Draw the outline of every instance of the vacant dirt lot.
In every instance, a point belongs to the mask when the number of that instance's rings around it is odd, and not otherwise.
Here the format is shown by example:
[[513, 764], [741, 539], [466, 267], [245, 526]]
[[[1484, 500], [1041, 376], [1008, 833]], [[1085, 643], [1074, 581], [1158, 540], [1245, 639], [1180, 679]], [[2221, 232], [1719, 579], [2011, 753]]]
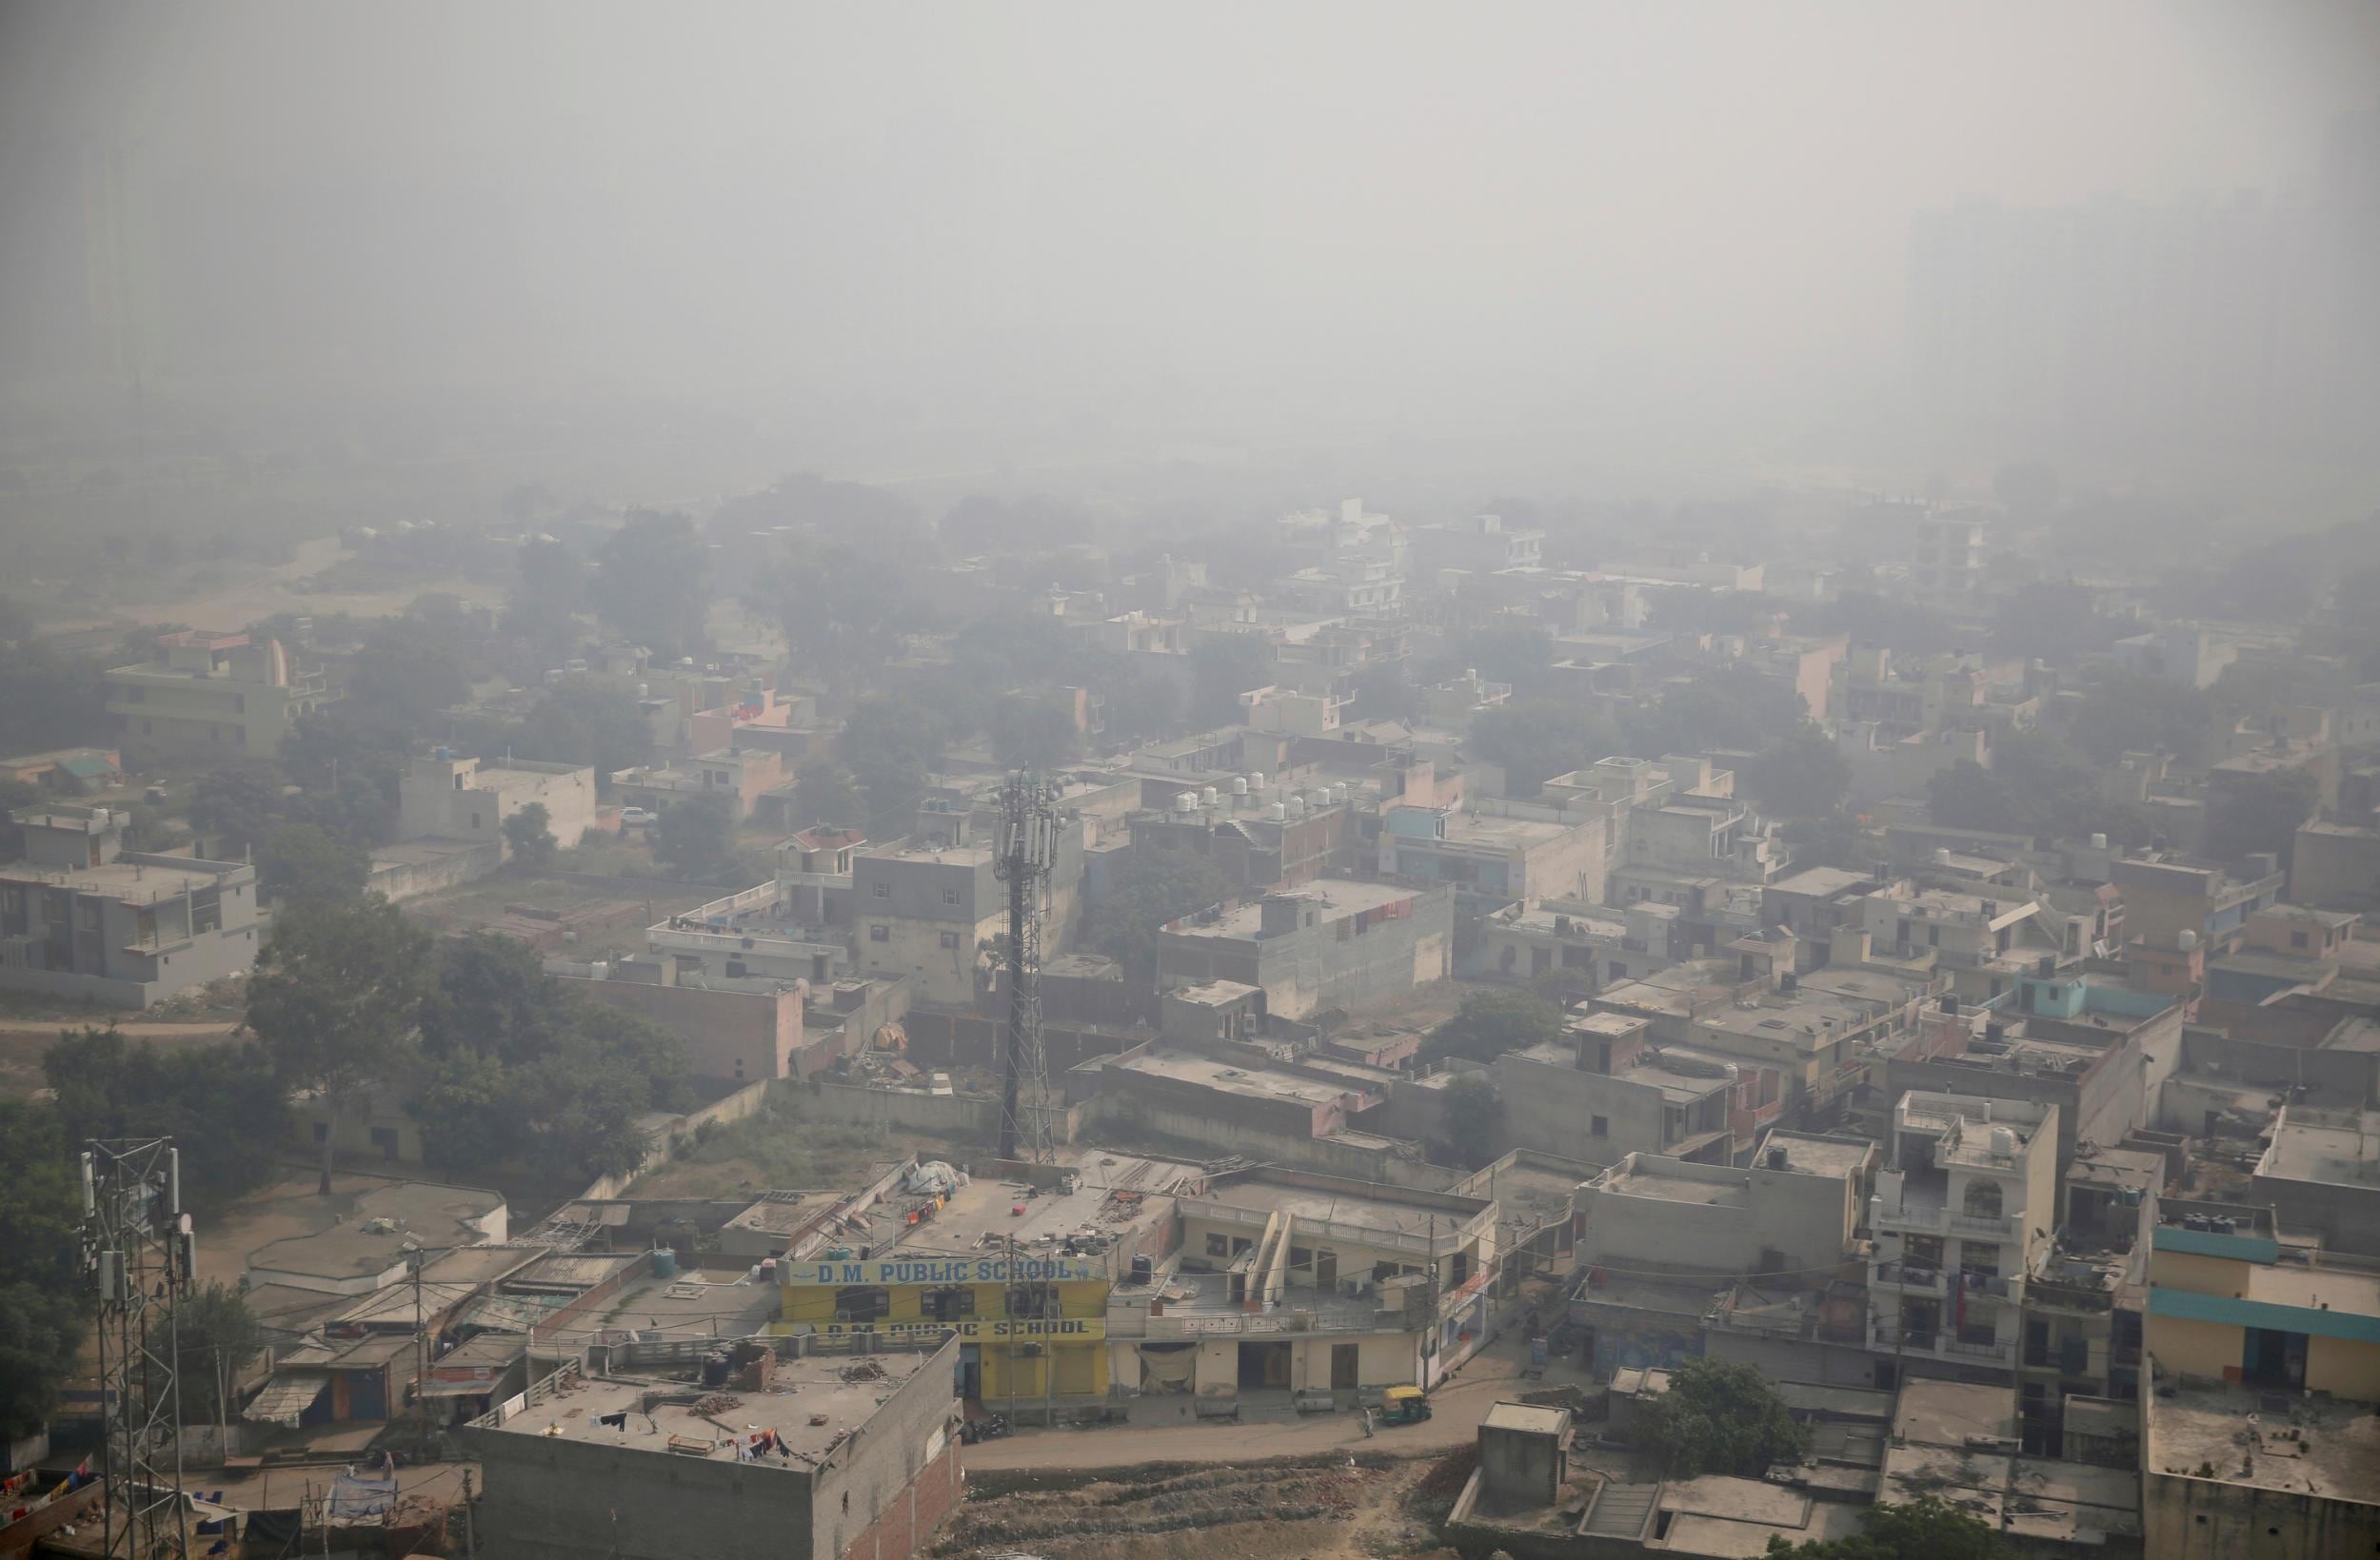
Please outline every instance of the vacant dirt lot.
[[1366, 1452], [1222, 1466], [1153, 1465], [1085, 1479], [1060, 1478], [1044, 1482], [988, 1476], [975, 1480], [968, 1501], [934, 1552], [945, 1556], [1030, 1557], [1034, 1560], [1204, 1560], [1217, 1555], [1337, 1560], [1379, 1556], [1452, 1556], [1437, 1547], [1428, 1526], [1408, 1511], [1407, 1496], [1430, 1464]]

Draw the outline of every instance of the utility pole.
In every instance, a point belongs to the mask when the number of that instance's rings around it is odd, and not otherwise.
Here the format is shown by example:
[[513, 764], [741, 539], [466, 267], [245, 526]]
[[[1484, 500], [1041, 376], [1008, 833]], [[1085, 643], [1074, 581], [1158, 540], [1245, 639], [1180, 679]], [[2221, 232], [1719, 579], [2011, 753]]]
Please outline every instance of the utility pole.
[[462, 1506], [465, 1534], [465, 1560], [475, 1560], [475, 1536], [473, 1525], [473, 1501], [471, 1486], [471, 1470], [466, 1466], [463, 1471], [463, 1497]]
[[416, 1316], [416, 1373], [415, 1390], [416, 1409], [426, 1455], [429, 1438], [427, 1390], [429, 1384], [423, 1284], [423, 1270], [426, 1250], [416, 1249], [410, 1265]]
[[[81, 1268], [99, 1303], [97, 1334], [106, 1435], [102, 1554], [112, 1560], [188, 1560], [188, 1536], [182, 1503], [176, 1303], [193, 1287], [194, 1239], [180, 1204], [178, 1155], [169, 1138], [89, 1140], [79, 1158], [83, 1214], [80, 1236]], [[171, 1443], [170, 1461], [158, 1457], [159, 1447]]]
[[[1046, 1116], [1046, 1078], [1041, 1044], [1038, 991], [1043, 904], [1055, 861], [1058, 822], [1055, 785], [1032, 773], [1020, 769], [1007, 775], [1002, 790], [1002, 819], [995, 876], [1007, 886], [1009, 918], [1006, 958], [1008, 1005], [1002, 1062], [1002, 1105], [998, 1152], [1000, 1158], [1048, 1162], [1052, 1156]], [[1034, 1093], [1029, 1108], [1022, 1098], [1028, 1084]]]

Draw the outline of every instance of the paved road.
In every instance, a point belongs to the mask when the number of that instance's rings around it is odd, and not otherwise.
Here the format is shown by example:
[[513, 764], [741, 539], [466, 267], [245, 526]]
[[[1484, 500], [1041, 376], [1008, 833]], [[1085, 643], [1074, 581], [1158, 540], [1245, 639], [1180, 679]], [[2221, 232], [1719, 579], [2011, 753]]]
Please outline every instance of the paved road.
[[[1434, 1452], [1474, 1440], [1477, 1425], [1493, 1403], [1545, 1385], [1584, 1384], [1588, 1378], [1577, 1372], [1557, 1372], [1550, 1383], [1520, 1381], [1517, 1372], [1527, 1343], [1510, 1333], [1459, 1369], [1454, 1381], [1432, 1392], [1433, 1419], [1418, 1426], [1381, 1427], [1367, 1440], [1358, 1413], [1264, 1416], [1239, 1421], [1185, 1421], [1181, 1424], [1030, 1431], [966, 1448], [964, 1462], [971, 1471], [1114, 1467], [1154, 1462], [1243, 1462], [1343, 1450], [1414, 1453]], [[1142, 1418], [1163, 1400], [1142, 1400]]]

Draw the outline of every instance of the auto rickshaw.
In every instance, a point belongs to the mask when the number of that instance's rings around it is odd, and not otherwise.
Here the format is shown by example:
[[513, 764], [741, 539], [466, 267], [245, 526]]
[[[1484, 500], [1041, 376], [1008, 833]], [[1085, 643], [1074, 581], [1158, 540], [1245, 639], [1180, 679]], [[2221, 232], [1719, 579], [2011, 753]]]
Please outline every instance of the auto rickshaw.
[[1381, 1423], [1388, 1425], [1414, 1424], [1429, 1420], [1432, 1415], [1432, 1406], [1420, 1388], [1413, 1386], [1397, 1386], [1385, 1390]]

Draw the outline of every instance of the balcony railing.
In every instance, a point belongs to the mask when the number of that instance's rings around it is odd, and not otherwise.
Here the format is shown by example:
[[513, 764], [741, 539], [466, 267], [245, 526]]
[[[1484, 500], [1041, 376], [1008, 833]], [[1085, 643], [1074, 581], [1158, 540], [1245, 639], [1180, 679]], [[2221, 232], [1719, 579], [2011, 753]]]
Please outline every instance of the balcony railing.
[[1940, 1351], [1947, 1355], [1971, 1359], [1978, 1359], [2005, 1365], [2013, 1358], [2013, 1343], [2005, 1340], [1995, 1340], [1987, 1343], [1963, 1339], [1954, 1335], [1945, 1335], [1940, 1340]]
[[1943, 1292], [1943, 1276], [1940, 1269], [1898, 1263], [1885, 1262], [1876, 1264], [1872, 1281], [1876, 1285], [1908, 1291], [1939, 1294]]

